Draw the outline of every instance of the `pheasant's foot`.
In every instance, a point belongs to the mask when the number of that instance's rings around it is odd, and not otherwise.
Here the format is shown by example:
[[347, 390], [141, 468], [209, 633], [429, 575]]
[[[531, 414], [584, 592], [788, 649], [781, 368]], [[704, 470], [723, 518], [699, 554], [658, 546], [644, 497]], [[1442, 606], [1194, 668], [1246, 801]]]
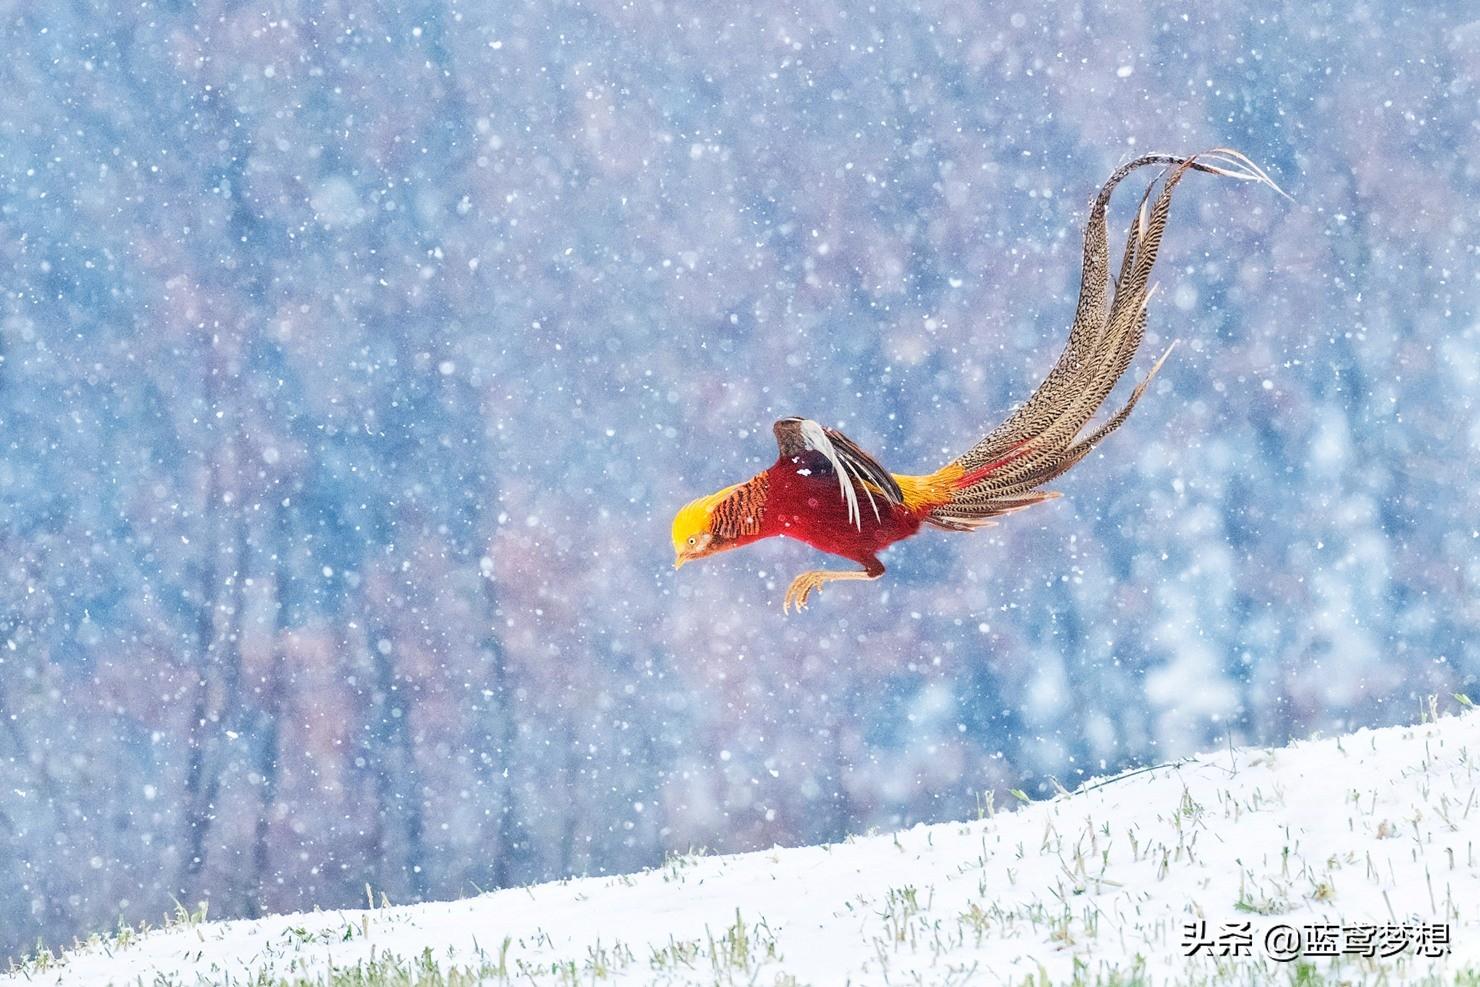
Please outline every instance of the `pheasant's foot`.
[[786, 592], [783, 602], [783, 612], [787, 614], [793, 606], [798, 612], [806, 608], [809, 596], [820, 588], [827, 580], [823, 578], [828, 574], [822, 571], [809, 571], [798, 575], [792, 582]]
[[798, 611], [806, 608], [810, 595], [818, 591], [825, 583], [841, 580], [870, 580], [878, 577], [883, 571], [881, 566], [878, 572], [814, 570], [801, 573], [792, 582], [786, 592], [783, 602], [783, 612], [788, 614], [793, 607]]

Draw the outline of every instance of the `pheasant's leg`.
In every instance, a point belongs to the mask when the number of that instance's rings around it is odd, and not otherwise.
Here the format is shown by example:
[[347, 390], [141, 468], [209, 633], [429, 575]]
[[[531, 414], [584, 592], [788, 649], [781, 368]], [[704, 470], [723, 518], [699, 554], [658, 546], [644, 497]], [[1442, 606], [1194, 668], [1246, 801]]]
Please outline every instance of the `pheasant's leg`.
[[866, 570], [857, 571], [813, 570], [798, 575], [791, 583], [785, 595], [783, 603], [783, 611], [788, 612], [793, 605], [798, 611], [806, 607], [809, 596], [827, 583], [833, 581], [872, 580], [882, 576], [886, 568], [876, 559], [865, 560]]

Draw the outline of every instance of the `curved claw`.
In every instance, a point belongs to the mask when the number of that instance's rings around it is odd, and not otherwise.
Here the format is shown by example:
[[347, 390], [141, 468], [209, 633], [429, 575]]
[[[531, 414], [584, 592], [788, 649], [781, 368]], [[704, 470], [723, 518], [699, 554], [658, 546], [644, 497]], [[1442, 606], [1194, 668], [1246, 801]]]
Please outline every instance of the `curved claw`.
[[783, 612], [788, 614], [793, 606], [799, 612], [807, 607], [808, 600], [811, 594], [819, 589], [826, 580], [819, 571], [809, 571], [798, 575], [792, 582], [786, 592], [783, 602]]
[[885, 572], [883, 566], [874, 559], [869, 568], [863, 571], [846, 571], [814, 570], [801, 573], [792, 582], [786, 592], [783, 602], [783, 612], [788, 614], [793, 607], [799, 612], [806, 608], [810, 596], [828, 582], [838, 580], [869, 580], [877, 578]]

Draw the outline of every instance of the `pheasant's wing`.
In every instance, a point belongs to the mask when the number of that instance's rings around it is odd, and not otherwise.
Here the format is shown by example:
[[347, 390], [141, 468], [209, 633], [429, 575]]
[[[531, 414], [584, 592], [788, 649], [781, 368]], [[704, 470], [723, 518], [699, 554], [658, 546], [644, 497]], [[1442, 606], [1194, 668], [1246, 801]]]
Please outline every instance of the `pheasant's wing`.
[[789, 417], [776, 421], [773, 427], [781, 459], [799, 462], [816, 459], [816, 464], [837, 477], [841, 496], [847, 506], [849, 519], [861, 530], [862, 519], [858, 498], [860, 490], [868, 500], [877, 520], [880, 514], [876, 495], [893, 504], [903, 504], [903, 494], [895, 478], [871, 456], [840, 431], [800, 417]]

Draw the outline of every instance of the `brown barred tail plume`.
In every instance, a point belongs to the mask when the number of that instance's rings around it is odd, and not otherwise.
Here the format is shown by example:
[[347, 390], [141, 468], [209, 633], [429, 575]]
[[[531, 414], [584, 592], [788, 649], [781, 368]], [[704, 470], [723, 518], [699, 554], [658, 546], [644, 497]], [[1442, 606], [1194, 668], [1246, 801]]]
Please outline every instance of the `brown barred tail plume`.
[[[1170, 352], [1163, 353], [1120, 410], [1087, 435], [1080, 434], [1127, 369], [1143, 339], [1152, 289], [1150, 278], [1168, 216], [1173, 191], [1189, 169], [1262, 183], [1281, 190], [1258, 166], [1237, 151], [1218, 149], [1187, 157], [1148, 153], [1117, 168], [1094, 199], [1084, 234], [1082, 281], [1071, 333], [1058, 361], [1028, 400], [946, 470], [961, 470], [953, 499], [930, 513], [926, 519], [941, 527], [960, 529], [978, 527], [997, 517], [1058, 495], [1034, 489], [1062, 475], [1125, 421]], [[1151, 200], [1157, 182], [1148, 185], [1129, 230], [1119, 271], [1109, 295], [1106, 208], [1115, 187], [1133, 171], [1147, 165], [1171, 166], [1161, 180], [1161, 192]]]

